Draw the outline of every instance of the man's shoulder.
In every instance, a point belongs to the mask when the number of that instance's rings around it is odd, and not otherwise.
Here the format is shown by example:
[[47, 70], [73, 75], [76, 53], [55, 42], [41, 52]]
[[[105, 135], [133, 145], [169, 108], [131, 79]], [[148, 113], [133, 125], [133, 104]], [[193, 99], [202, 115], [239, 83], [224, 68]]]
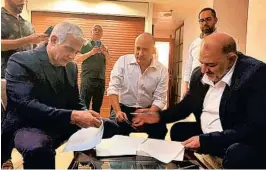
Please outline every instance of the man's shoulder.
[[88, 40], [87, 43], [82, 46], [81, 51], [82, 54], [86, 53], [92, 50], [93, 47], [90, 40]]
[[37, 66], [35, 65], [41, 61], [39, 59], [40, 55], [41, 55], [45, 53], [46, 52], [35, 50], [27, 50], [29, 51], [25, 51], [14, 53], [10, 58], [10, 60], [23, 65], [28, 66]]
[[201, 71], [201, 67], [199, 66], [195, 68], [192, 72], [190, 83], [201, 82], [202, 76], [203, 78], [203, 73]]
[[167, 67], [163, 65], [160, 61], [157, 61], [156, 64], [156, 68], [161, 70], [166, 71], [167, 69]]
[[260, 74], [260, 71], [261, 69], [266, 67], [266, 64], [263, 62], [252, 57], [244, 55], [245, 54], [239, 53], [238, 54], [238, 60], [236, 64], [235, 73], [238, 78], [244, 82], [245, 82], [250, 79], [256, 74]]
[[200, 36], [196, 38], [192, 41], [191, 46], [200, 45], [203, 40]]
[[122, 62], [128, 63], [132, 61], [135, 57], [135, 55], [133, 54], [125, 54], [127, 55], [123, 55], [119, 57], [117, 61], [119, 62], [124, 61]]

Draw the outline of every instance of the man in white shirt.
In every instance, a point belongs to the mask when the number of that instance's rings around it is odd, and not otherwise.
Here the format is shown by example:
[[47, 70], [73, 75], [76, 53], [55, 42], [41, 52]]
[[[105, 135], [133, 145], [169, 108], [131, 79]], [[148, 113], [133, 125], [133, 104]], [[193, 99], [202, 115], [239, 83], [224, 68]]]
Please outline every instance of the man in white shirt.
[[216, 27], [215, 26], [218, 20], [215, 10], [211, 8], [205, 8], [201, 10], [199, 14], [198, 19], [201, 31], [201, 32], [200, 36], [195, 39], [190, 45], [188, 55], [185, 62], [183, 79], [184, 83], [183, 90], [183, 96], [185, 95], [189, 88], [189, 84], [192, 72], [196, 67], [200, 66], [199, 57], [200, 50], [200, 46], [203, 40], [203, 38], [215, 32], [216, 31]]
[[122, 56], [116, 62], [111, 73], [109, 86], [106, 93], [109, 95], [112, 106], [111, 113], [111, 118], [116, 119], [120, 130], [120, 134], [124, 135], [128, 135], [132, 132], [142, 131], [147, 132], [150, 138], [164, 139], [167, 132], [166, 123], [159, 123], [151, 125], [144, 125], [143, 127], [133, 128], [131, 124], [132, 114], [136, 111], [157, 112], [163, 109], [166, 104], [166, 97], [168, 85], [168, 72], [166, 68], [153, 57], [155, 50], [155, 42], [153, 36], [148, 33], [143, 33], [137, 37], [135, 41], [135, 45], [134, 54]]
[[205, 37], [201, 46], [199, 62], [201, 63], [201, 67], [196, 68], [192, 76], [190, 84], [190, 88], [183, 100], [174, 107], [164, 111], [147, 115], [142, 113], [133, 118], [133, 126], [141, 126], [145, 123], [151, 124], [160, 122], [169, 123], [184, 119], [191, 113], [195, 114], [196, 122], [178, 122], [172, 126], [170, 135], [172, 140], [182, 142], [186, 149], [194, 150], [201, 153], [217, 156], [223, 158], [223, 168], [234, 169], [245, 169], [266, 168], [265, 160], [266, 126], [266, 102], [266, 64], [251, 57], [244, 55], [236, 50], [236, 41], [230, 36], [223, 33], [214, 33]]

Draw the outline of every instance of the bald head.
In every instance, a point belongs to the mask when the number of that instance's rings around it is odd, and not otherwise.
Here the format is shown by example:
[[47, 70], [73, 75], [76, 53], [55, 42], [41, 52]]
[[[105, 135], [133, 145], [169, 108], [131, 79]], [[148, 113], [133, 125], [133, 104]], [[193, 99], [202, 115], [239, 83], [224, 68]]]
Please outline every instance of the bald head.
[[236, 43], [234, 39], [229, 35], [225, 33], [214, 33], [204, 38], [201, 48], [206, 50], [211, 49], [209, 50], [214, 49], [221, 52], [223, 54], [227, 54], [231, 52], [236, 53], [237, 51], [236, 47]]
[[135, 43], [138, 41], [144, 41], [148, 44], [156, 45], [155, 44], [155, 40], [152, 34], [148, 33], [146, 33], [146, 32], [141, 34], [135, 39]]
[[205, 73], [208, 77], [211, 80], [215, 83], [221, 80], [226, 73], [232, 68], [237, 58], [236, 42], [235, 41], [230, 35], [223, 33], [214, 33], [204, 38], [202, 45], [201, 45], [199, 61], [201, 62], [201, 67], [202, 73]]
[[135, 43], [135, 50], [134, 50], [137, 63], [142, 67], [144, 68], [149, 66], [150, 65], [153, 58], [153, 54], [155, 54], [155, 44], [154, 37], [149, 33], [142, 33], [136, 38]]

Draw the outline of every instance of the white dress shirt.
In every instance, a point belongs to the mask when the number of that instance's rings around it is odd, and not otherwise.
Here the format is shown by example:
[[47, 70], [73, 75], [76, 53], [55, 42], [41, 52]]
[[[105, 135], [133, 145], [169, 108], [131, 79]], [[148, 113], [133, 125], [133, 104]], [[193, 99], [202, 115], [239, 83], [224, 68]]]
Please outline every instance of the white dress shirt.
[[189, 48], [189, 53], [187, 58], [186, 58], [184, 70], [184, 76], [183, 78], [185, 82], [190, 82], [191, 75], [193, 70], [197, 67], [200, 66], [199, 57], [200, 51], [200, 47], [203, 40], [202, 38], [198, 37], [192, 42]]
[[163, 109], [166, 104], [166, 98], [168, 87], [168, 71], [166, 67], [165, 67], [159, 62], [154, 59], [149, 67], [145, 71], [142, 75], [140, 67], [137, 63], [134, 54], [129, 55], [121, 56], [117, 61], [112, 69], [110, 79], [109, 86], [107, 90], [107, 95], [111, 95], [114, 94], [119, 96], [119, 102], [129, 107], [135, 107], [146, 108], [152, 105], [155, 105], [161, 109]]
[[206, 74], [203, 76], [202, 81], [204, 84], [208, 84], [209, 86], [209, 90], [208, 90], [204, 99], [202, 113], [200, 118], [201, 120], [201, 128], [204, 134], [213, 132], [218, 131], [223, 131], [223, 130], [220, 119], [219, 112], [220, 104], [222, 95], [226, 86], [226, 83], [229, 87], [231, 84], [232, 74], [233, 74], [235, 67], [235, 66], [236, 61], [233, 66], [221, 80], [215, 84], [210, 80], [208, 78]]

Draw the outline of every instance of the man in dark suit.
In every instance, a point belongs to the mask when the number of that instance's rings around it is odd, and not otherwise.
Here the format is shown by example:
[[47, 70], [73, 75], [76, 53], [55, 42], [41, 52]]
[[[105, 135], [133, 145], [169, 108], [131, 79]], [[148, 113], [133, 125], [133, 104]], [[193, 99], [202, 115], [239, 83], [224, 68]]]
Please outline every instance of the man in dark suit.
[[150, 114], [146, 114], [140, 113], [134, 118], [134, 126], [140, 126], [146, 123], [156, 123], [160, 121], [168, 123], [177, 121], [186, 118], [190, 113], [194, 113], [197, 122], [189, 123], [178, 123], [174, 124], [171, 130], [171, 139], [177, 141], [181, 141], [185, 148], [195, 150], [202, 153], [218, 156], [223, 158], [223, 168], [240, 168], [244, 169], [259, 168], [266, 168], [265, 159], [266, 148], [264, 147], [266, 140], [266, 64], [253, 58], [249, 57], [237, 52], [235, 40], [228, 35], [223, 33], [215, 33], [205, 38], [201, 46], [200, 55], [201, 68], [195, 69], [192, 77], [189, 91], [182, 101], [174, 107], [158, 113]]
[[[92, 127], [99, 127], [102, 122], [98, 113], [90, 110], [85, 110], [86, 108], [80, 101], [77, 83], [77, 66], [72, 62], [75, 56], [80, 50], [84, 42], [82, 31], [78, 26], [67, 22], [63, 22], [56, 25], [53, 30], [47, 45], [32, 51], [26, 51], [12, 55], [8, 62], [6, 74], [7, 86], [7, 96], [8, 102], [7, 109], [7, 113], [2, 123], [2, 133], [7, 133], [14, 134], [14, 143], [15, 147], [23, 156], [25, 169], [55, 169], [55, 149], [59, 146], [81, 127], [85, 128]], [[113, 136], [116, 132], [118, 126], [110, 121], [104, 120], [105, 131], [104, 132], [104, 138]], [[2, 148], [6, 145], [2, 143]]]

